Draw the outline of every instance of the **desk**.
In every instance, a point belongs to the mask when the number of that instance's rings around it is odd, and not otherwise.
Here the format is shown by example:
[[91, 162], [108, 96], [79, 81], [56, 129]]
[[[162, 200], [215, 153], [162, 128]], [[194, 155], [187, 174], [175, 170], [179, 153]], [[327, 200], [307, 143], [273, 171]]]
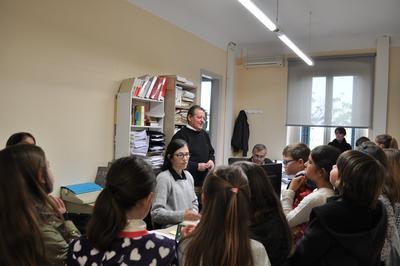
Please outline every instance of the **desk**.
[[[167, 228], [154, 230], [152, 231], [155, 232], [159, 233], [162, 235], [172, 239], [175, 239], [176, 233], [178, 226], [179, 225], [174, 225], [172, 226]], [[190, 225], [194, 225], [195, 226], [198, 224], [199, 220], [197, 221], [190, 221], [186, 220], [181, 223], [180, 224], [184, 226]]]
[[178, 225], [174, 225], [172, 226], [167, 228], [154, 230], [150, 232], [155, 232], [160, 234], [171, 239], [175, 239], [176, 232]]

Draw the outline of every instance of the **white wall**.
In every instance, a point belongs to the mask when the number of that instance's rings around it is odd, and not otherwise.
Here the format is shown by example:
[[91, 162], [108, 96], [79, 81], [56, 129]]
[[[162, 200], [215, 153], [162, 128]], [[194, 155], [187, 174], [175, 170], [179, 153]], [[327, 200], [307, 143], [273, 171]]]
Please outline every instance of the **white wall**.
[[113, 157], [113, 149], [114, 97], [122, 80], [126, 78], [147, 74], [180, 74], [200, 85], [200, 69], [211, 71], [223, 77], [222, 88], [225, 88], [226, 52], [122, 0], [66, 0], [1, 0], [0, 6], [0, 145], [4, 145], [10, 134], [20, 131], [29, 131], [36, 137], [38, 145], [44, 148], [56, 178], [56, 186], [93, 180], [98, 166], [107, 164]]

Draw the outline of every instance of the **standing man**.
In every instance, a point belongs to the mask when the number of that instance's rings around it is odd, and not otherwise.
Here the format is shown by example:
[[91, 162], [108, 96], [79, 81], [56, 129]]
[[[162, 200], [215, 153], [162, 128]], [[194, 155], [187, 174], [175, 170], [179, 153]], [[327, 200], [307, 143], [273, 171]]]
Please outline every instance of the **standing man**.
[[344, 127], [337, 127], [335, 130], [335, 139], [331, 142], [328, 143], [328, 145], [331, 145], [335, 147], [340, 150], [341, 153], [347, 150], [351, 150], [352, 149], [351, 145], [347, 143], [345, 138], [344, 138], [346, 135], [346, 131]]
[[257, 144], [253, 147], [252, 152], [252, 157], [248, 159], [250, 160], [249, 161], [259, 165], [266, 164], [270, 164], [274, 162], [268, 158], [266, 158], [267, 154], [267, 149], [265, 145], [263, 144]]
[[[194, 187], [201, 187], [205, 177], [210, 169], [214, 168], [214, 162], [215, 158], [214, 154], [214, 150], [211, 144], [209, 136], [206, 131], [203, 130], [203, 126], [205, 121], [205, 110], [198, 105], [193, 105], [188, 111], [187, 121], [188, 125], [179, 130], [173, 137], [172, 139], [182, 139], [186, 141], [188, 145], [190, 154], [187, 170], [191, 173], [194, 179]], [[196, 189], [196, 193], [200, 190]]]

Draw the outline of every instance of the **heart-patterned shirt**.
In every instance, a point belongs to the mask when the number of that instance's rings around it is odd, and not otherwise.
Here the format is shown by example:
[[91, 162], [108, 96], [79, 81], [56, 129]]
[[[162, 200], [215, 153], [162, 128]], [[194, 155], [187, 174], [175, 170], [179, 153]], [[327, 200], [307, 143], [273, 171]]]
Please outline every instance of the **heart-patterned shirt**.
[[67, 265], [86, 265], [90, 266], [111, 265], [148, 265], [150, 266], [173, 265], [177, 264], [175, 245], [175, 241], [174, 240], [152, 232], [147, 232], [146, 230], [128, 231], [121, 232], [121, 233], [119, 238], [115, 239], [108, 250], [102, 252], [92, 247], [87, 238], [83, 236], [70, 243], [67, 262]]

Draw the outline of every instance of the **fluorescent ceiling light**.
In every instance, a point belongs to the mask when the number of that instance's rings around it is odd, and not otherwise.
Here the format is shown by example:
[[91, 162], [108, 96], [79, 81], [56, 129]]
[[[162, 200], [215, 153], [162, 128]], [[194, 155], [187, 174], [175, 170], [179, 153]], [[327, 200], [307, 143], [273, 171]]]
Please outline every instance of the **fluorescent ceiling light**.
[[281, 33], [278, 33], [278, 35], [279, 39], [283, 42], [294, 52], [305, 62], [310, 66], [311, 66], [314, 64], [312, 60], [301, 51], [286, 35]]
[[278, 28], [261, 10], [250, 0], [237, 0], [249, 11], [266, 27], [271, 31], [274, 32], [278, 32], [278, 36], [281, 41], [282, 41], [306, 63], [311, 66], [314, 64], [312, 60], [301, 51], [287, 36], [281, 32]]
[[271, 31], [273, 31], [277, 30], [277, 26], [257, 7], [252, 1], [248, 0], [237, 0], [248, 10], [266, 27]]

